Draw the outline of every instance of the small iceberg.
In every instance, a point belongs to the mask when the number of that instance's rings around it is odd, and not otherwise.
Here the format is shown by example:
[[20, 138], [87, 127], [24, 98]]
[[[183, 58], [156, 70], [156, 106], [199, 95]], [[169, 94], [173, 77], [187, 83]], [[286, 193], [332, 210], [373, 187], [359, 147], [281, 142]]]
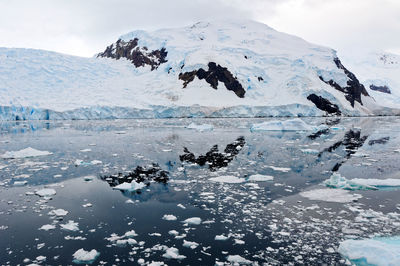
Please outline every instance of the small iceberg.
[[333, 173], [329, 179], [324, 181], [324, 184], [328, 187], [335, 188], [339, 188], [349, 190], [385, 190], [391, 189], [400, 188], [400, 179], [393, 178], [385, 179], [369, 179], [357, 178], [348, 180], [348, 179], [342, 176], [338, 173]]
[[240, 178], [235, 176], [221, 176], [217, 177], [211, 178], [209, 180], [213, 182], [226, 183], [233, 183], [231, 184], [237, 183], [241, 183], [245, 182], [245, 180], [244, 178]]
[[35, 192], [35, 194], [41, 197], [48, 197], [56, 194], [56, 191], [54, 189], [46, 188], [44, 189], [42, 189]]
[[50, 155], [53, 153], [46, 151], [42, 151], [34, 149], [35, 148], [28, 147], [28, 148], [17, 151], [8, 151], [1, 155], [0, 157], [4, 159], [16, 159], [33, 157]]
[[325, 186], [332, 188], [339, 188], [349, 190], [377, 190], [377, 188], [373, 186], [365, 185], [351, 181], [337, 173], [333, 173], [329, 179], [323, 182]]
[[309, 125], [302, 120], [298, 118], [294, 119], [293, 119], [281, 121], [277, 120], [271, 121], [262, 122], [264, 123], [253, 124], [250, 130], [251, 132], [262, 131], [309, 131], [316, 130], [316, 127]]
[[135, 181], [130, 182], [132, 183], [125, 182], [114, 187], [112, 188], [116, 190], [129, 191], [134, 191], [139, 190], [147, 186], [143, 183], [138, 183]]
[[73, 254], [73, 255], [74, 260], [73, 261], [74, 263], [79, 264], [90, 264], [94, 262], [100, 254], [97, 250], [93, 249], [90, 251], [86, 251], [82, 248], [78, 250]]
[[400, 265], [400, 236], [396, 236], [394, 237], [381, 237], [369, 239], [353, 240], [346, 240], [340, 243], [338, 251], [342, 256], [350, 260], [353, 264], [358, 265]]
[[186, 128], [190, 129], [194, 129], [202, 132], [203, 131], [212, 131], [214, 129], [213, 125], [209, 124], [204, 124], [198, 125], [194, 123], [189, 124]]
[[267, 181], [271, 181], [275, 178], [273, 176], [257, 174], [255, 174], [250, 176], [249, 175], [248, 181], [261, 182]]

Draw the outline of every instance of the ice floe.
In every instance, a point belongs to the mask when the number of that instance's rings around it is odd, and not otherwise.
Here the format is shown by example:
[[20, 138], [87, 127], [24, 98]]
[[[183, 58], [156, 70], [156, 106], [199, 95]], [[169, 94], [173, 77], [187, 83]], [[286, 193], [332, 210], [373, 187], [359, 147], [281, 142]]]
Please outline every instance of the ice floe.
[[214, 125], [208, 124], [203, 124], [199, 125], [194, 123], [192, 123], [187, 126], [188, 129], [194, 129], [200, 131], [212, 131], [214, 127], [212, 126]]
[[236, 176], [217, 176], [219, 177], [215, 177], [208, 179], [213, 182], [226, 183], [242, 183], [246, 181], [244, 178], [240, 178]]
[[291, 168], [278, 167], [272, 166], [266, 166], [269, 168], [275, 171], [283, 172], [287, 172], [291, 171]]
[[190, 225], [197, 225], [201, 224], [202, 219], [198, 217], [191, 217], [193, 218], [189, 218], [183, 221], [183, 223]]
[[93, 249], [90, 251], [86, 251], [82, 248], [78, 250], [73, 254], [73, 262], [77, 264], [90, 264], [94, 262], [100, 254], [99, 252], [94, 249]]
[[229, 236], [221, 235], [216, 235], [214, 239], [218, 241], [225, 241], [229, 239], [230, 237]]
[[329, 187], [336, 188], [340, 188], [350, 190], [373, 190], [384, 189], [395, 188], [400, 187], [400, 179], [393, 178], [385, 179], [376, 179], [372, 178], [368, 179], [360, 178], [348, 179], [338, 173], [333, 173], [329, 179], [324, 181], [324, 184]]
[[45, 188], [40, 190], [39, 190], [35, 192], [35, 194], [41, 197], [48, 197], [56, 194], [56, 190], [49, 188]]
[[175, 215], [169, 214], [167, 214], [163, 216], [162, 219], [165, 220], [169, 221], [173, 221], [177, 220], [177, 217]]
[[78, 222], [74, 222], [73, 220], [69, 220], [66, 224], [60, 224], [60, 226], [63, 230], [72, 231], [78, 231], [79, 229], [78, 224], [79, 226]]
[[48, 215], [53, 216], [64, 216], [68, 214], [68, 211], [67, 211], [63, 209], [54, 209], [56, 210], [51, 210], [48, 214]]
[[29, 147], [18, 151], [8, 151], [6, 152], [2, 155], [0, 157], [4, 159], [13, 159], [24, 158], [42, 156], [51, 155], [52, 153], [48, 151], [43, 151], [34, 149], [34, 148]]
[[56, 228], [55, 225], [47, 224], [42, 226], [38, 229], [40, 230], [47, 231], [52, 230]]
[[271, 181], [275, 178], [273, 176], [257, 174], [249, 176], [248, 181], [262, 182], [265, 181]]
[[329, 189], [316, 189], [302, 192], [298, 193], [303, 197], [313, 200], [323, 201], [330, 202], [342, 203], [353, 202], [363, 197], [359, 194], [353, 194], [346, 190], [338, 189], [331, 189], [327, 188]]
[[183, 240], [183, 242], [182, 246], [185, 247], [192, 249], [195, 249], [200, 245], [196, 242], [195, 242]]
[[340, 243], [338, 251], [341, 255], [350, 260], [357, 265], [388, 265], [400, 265], [400, 237], [396, 236], [397, 237], [385, 237], [368, 239], [352, 240], [346, 240]]
[[166, 249], [164, 254], [162, 255], [164, 258], [173, 259], [181, 260], [186, 258], [186, 256], [182, 255], [179, 254], [179, 250], [177, 248], [171, 247]]
[[226, 257], [228, 258], [227, 259], [230, 263], [240, 265], [247, 265], [252, 264], [252, 261], [248, 260], [244, 258], [239, 255], [230, 255]]
[[134, 191], [139, 190], [147, 186], [143, 183], [138, 183], [135, 181], [130, 182], [132, 183], [125, 182], [114, 187], [112, 188], [116, 190], [129, 191]]

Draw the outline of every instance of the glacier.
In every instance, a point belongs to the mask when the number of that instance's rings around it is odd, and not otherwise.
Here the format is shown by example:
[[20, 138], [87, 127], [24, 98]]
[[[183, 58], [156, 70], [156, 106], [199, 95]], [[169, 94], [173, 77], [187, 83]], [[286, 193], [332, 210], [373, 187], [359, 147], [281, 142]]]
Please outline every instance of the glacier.
[[15, 48], [0, 48], [0, 121], [19, 120], [106, 119], [141, 118], [200, 117], [293, 117], [335, 115], [352, 116], [379, 115], [400, 115], [400, 99], [395, 102], [382, 101], [367, 87], [365, 91], [355, 76], [340, 63], [335, 50], [309, 43], [298, 37], [279, 32], [262, 23], [244, 20], [240, 21], [219, 20], [208, 22], [200, 22], [188, 27], [155, 30], [151, 32], [135, 31], [122, 36], [102, 53], [92, 58], [78, 57], [42, 50]]

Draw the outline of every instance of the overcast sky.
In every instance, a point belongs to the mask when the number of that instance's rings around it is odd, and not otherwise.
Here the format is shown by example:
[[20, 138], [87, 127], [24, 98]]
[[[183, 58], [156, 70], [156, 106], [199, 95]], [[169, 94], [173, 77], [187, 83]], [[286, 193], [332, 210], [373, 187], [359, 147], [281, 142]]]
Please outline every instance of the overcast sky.
[[134, 0], [0, 0], [0, 46], [9, 47], [26, 47], [50, 50], [81, 56], [90, 56], [101, 51], [121, 35], [135, 29], [154, 29], [162, 27], [177, 27], [189, 25], [197, 21], [221, 18], [246, 18], [263, 22], [277, 30], [299, 36], [311, 42], [331, 47], [343, 54], [350, 54], [364, 50], [384, 50], [400, 54], [400, 0], [142, 0], [138, 1]]

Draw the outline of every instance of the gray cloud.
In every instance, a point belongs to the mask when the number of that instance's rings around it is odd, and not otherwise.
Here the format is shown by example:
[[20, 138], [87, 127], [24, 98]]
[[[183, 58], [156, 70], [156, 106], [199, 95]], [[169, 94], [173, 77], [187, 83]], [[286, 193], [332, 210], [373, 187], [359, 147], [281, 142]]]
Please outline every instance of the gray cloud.
[[136, 29], [153, 29], [167, 27], [178, 27], [188, 25], [200, 20], [227, 18], [247, 18], [262, 21], [279, 30], [300, 36], [312, 42], [332, 47], [342, 52], [350, 53], [361, 48], [391, 50], [400, 52], [400, 39], [397, 35], [400, 30], [400, 0], [332, 0], [328, 1], [314, 0], [155, 0], [148, 1], [124, 0], [3, 0], [0, 3], [0, 46], [15, 47], [28, 47], [52, 50], [79, 55], [89, 56], [104, 49], [106, 45], [116, 40], [120, 35]]

